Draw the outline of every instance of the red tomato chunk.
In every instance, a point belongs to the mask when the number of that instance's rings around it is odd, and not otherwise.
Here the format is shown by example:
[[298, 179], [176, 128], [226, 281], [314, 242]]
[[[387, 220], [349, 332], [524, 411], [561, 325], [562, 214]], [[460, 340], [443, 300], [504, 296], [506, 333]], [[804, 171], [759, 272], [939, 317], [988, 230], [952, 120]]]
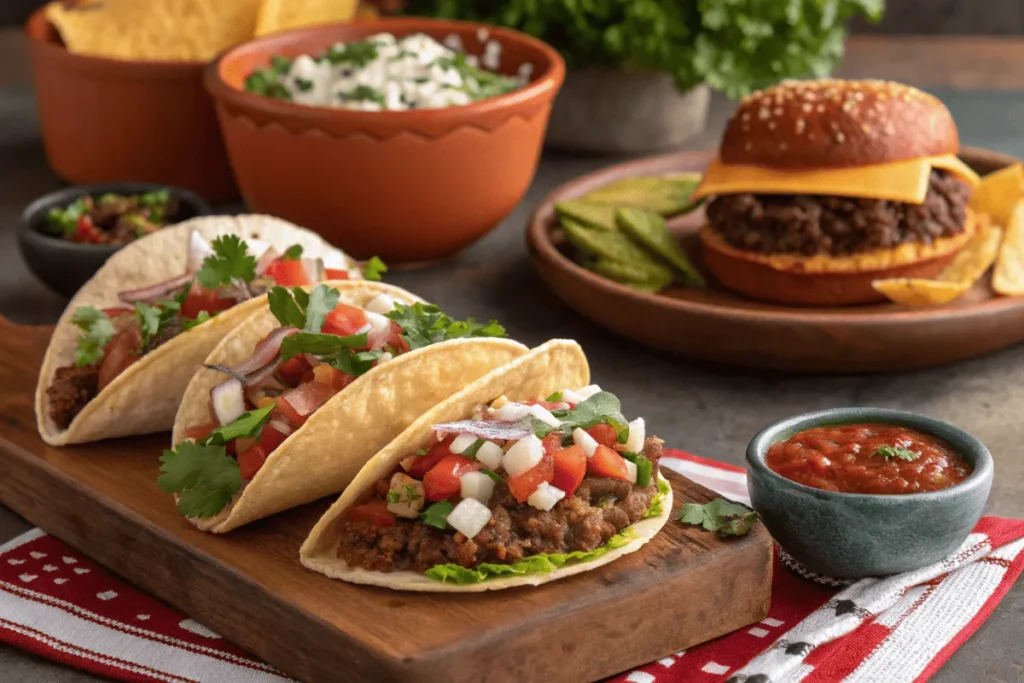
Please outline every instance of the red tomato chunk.
[[[801, 484], [825, 490], [848, 493], [879, 494], [915, 493], [944, 489], [963, 481], [971, 472], [971, 466], [946, 443], [939, 439], [902, 426], [881, 424], [827, 426], [808, 429], [770, 447], [766, 456], [766, 465], [779, 475]], [[919, 455], [910, 460], [877, 454], [880, 447], [901, 448]]]

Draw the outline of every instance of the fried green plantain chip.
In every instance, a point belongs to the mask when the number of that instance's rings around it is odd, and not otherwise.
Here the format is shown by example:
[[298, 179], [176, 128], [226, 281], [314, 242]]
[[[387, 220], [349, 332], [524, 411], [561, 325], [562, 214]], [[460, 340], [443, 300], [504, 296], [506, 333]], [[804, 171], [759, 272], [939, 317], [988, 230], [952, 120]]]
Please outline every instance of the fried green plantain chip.
[[615, 222], [615, 206], [613, 205], [576, 199], [562, 201], [555, 204], [555, 209], [560, 218], [568, 218], [573, 219], [589, 227], [609, 231], [617, 230]]
[[692, 287], [704, 287], [707, 282], [691, 263], [688, 256], [679, 244], [676, 238], [669, 230], [663, 218], [655, 213], [632, 207], [621, 207], [616, 210], [616, 223], [621, 231], [636, 242], [662, 258], [678, 270], [682, 277], [682, 283]]
[[700, 200], [695, 202], [691, 198], [701, 179], [700, 174], [674, 174], [670, 176], [641, 176], [618, 180], [596, 189], [580, 198], [582, 201], [610, 204], [627, 205], [646, 209], [665, 216], [670, 216], [691, 211], [701, 204]]

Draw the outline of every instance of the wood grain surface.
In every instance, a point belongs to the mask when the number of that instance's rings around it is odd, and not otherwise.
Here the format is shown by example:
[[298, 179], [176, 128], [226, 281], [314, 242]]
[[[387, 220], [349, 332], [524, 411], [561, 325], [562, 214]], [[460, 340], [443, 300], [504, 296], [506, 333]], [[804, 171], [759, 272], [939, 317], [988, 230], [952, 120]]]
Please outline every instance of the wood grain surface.
[[[772, 545], [761, 524], [745, 538], [724, 541], [712, 534], [672, 521], [644, 548], [602, 568], [536, 588], [514, 589], [493, 594], [410, 594], [340, 583], [304, 569], [298, 562], [298, 547], [329, 501], [321, 501], [220, 536], [201, 533], [178, 516], [170, 499], [155, 487], [160, 450], [168, 444], [167, 434], [62, 449], [46, 446], [36, 434], [31, 395], [50, 327], [17, 327], [0, 318], [0, 502], [132, 582], [302, 681], [499, 682], [595, 680], [643, 664], [763, 619], [769, 608]], [[705, 502], [716, 497], [712, 492], [669, 472], [677, 502]]]
[[[571, 250], [557, 224], [553, 205], [558, 201], [578, 197], [610, 181], [632, 176], [704, 170], [713, 152], [686, 152], [638, 160], [614, 166], [576, 179], [556, 189], [536, 208], [527, 230], [527, 242], [535, 265], [548, 286], [568, 305], [600, 325], [636, 341], [694, 358], [745, 367], [812, 373], [894, 372], [941, 365], [978, 356], [1024, 341], [1024, 297], [1001, 297], [992, 293], [988, 275], [960, 299], [941, 307], [910, 309], [891, 303], [826, 308], [791, 306], [759, 302], [728, 291], [713, 281], [703, 290], [672, 287], [658, 294], [643, 293], [589, 272], [570, 259]], [[700, 261], [696, 233], [704, 221], [702, 209], [669, 222], [698, 267], [707, 272]], [[959, 156], [982, 174], [1016, 161], [1013, 157], [984, 150], [964, 148]]]

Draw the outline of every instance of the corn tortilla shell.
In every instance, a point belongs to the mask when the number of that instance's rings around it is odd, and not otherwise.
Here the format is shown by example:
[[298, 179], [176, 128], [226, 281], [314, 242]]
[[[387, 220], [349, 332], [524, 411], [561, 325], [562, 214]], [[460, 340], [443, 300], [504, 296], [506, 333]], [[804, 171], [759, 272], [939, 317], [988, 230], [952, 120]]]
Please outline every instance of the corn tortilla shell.
[[1006, 234], [995, 265], [992, 283], [993, 288], [997, 293], [1008, 296], [1018, 296], [1024, 294], [1024, 200], [1016, 202], [1010, 214], [1006, 227]]
[[1024, 198], [1024, 168], [1021, 164], [1017, 163], [991, 173], [981, 178], [979, 183], [974, 189], [969, 205], [976, 212], [989, 214], [996, 225], [1003, 226], [1007, 225], [1014, 206], [1020, 199]]
[[982, 277], [994, 263], [1000, 250], [1003, 238], [1003, 230], [991, 224], [991, 220], [987, 214], [977, 214], [977, 231], [968, 242], [956, 255], [953, 260], [935, 279], [946, 282], [964, 282], [972, 284]]
[[[470, 338], [438, 343], [400, 355], [362, 375], [317, 410], [302, 427], [293, 432], [268, 458], [257, 474], [221, 513], [212, 518], [190, 519], [200, 530], [224, 533], [258, 519], [340, 492], [356, 475], [368, 459], [429, 409], [477, 378], [528, 353], [527, 347], [508, 339]], [[265, 305], [223, 339], [206, 359], [206, 364], [237, 365], [251, 356], [258, 341], [280, 324]], [[208, 399], [210, 390], [225, 379], [225, 374], [203, 367], [192, 377], [179, 409], [172, 436], [172, 445], [184, 440], [187, 429], [209, 422]], [[411, 304], [421, 299], [399, 288], [381, 283], [344, 281], [329, 283], [341, 293], [340, 302], [362, 307], [380, 293], [386, 293], [402, 303]]]
[[873, 281], [872, 285], [875, 290], [883, 294], [892, 301], [910, 307], [924, 307], [940, 305], [950, 302], [961, 296], [971, 288], [971, 282], [953, 282], [933, 280], [918, 278], [894, 278]]
[[480, 583], [460, 586], [436, 581], [411, 571], [384, 573], [349, 567], [337, 557], [340, 524], [346, 511], [411, 452], [437, 443], [432, 425], [467, 418], [479, 405], [489, 403], [501, 395], [516, 401], [545, 396], [562, 389], [587, 385], [591, 378], [586, 358], [578, 344], [567, 340], [553, 340], [534, 349], [528, 354], [480, 378], [422, 415], [382, 450], [369, 460], [342, 495], [317, 523], [301, 547], [300, 559], [307, 568], [344, 581], [401, 590], [439, 592], [478, 592], [524, 585], [539, 585], [601, 566], [638, 549], [657, 533], [667, 521], [671, 507], [671, 492], [663, 504], [661, 515], [639, 522], [631, 527], [638, 533], [633, 541], [592, 561], [565, 567], [549, 573], [492, 579]]
[[73, 364], [80, 330], [69, 321], [75, 309], [88, 305], [104, 308], [124, 305], [117, 293], [168, 280], [186, 271], [188, 237], [194, 229], [208, 239], [227, 234], [236, 234], [245, 239], [261, 239], [280, 251], [299, 243], [308, 257], [320, 257], [331, 254], [350, 263], [349, 258], [314, 233], [282, 220], [262, 215], [200, 217], [164, 228], [117, 251], [73, 297], [57, 323], [41, 367], [35, 398], [37, 425], [42, 438], [51, 445], [64, 445], [161, 431], [171, 429], [182, 396], [192, 375], [221, 338], [261, 304], [265, 297], [258, 297], [220, 313], [207, 322], [177, 336], [134, 363], [99, 393], [74, 419], [67, 430], [60, 430], [50, 418], [46, 393], [58, 368]]

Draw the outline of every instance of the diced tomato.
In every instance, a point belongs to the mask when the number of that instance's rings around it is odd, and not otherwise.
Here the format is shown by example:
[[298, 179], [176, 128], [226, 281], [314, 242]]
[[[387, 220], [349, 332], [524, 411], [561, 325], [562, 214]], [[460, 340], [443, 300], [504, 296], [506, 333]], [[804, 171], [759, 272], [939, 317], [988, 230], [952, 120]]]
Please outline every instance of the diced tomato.
[[270, 263], [264, 271], [264, 275], [271, 278], [279, 285], [288, 287], [293, 286], [299, 286], [313, 284], [301, 260], [286, 260], [280, 259]]
[[519, 503], [523, 503], [543, 483], [550, 483], [554, 475], [554, 461], [552, 456], [545, 453], [538, 464], [526, 472], [516, 477], [511, 477], [506, 480], [509, 490]]
[[326, 334], [331, 334], [344, 337], [353, 335], [368, 325], [368, 321], [366, 315], [362, 309], [344, 304], [339, 304], [334, 310], [327, 314], [322, 330]]
[[350, 279], [350, 275], [347, 270], [337, 269], [325, 268], [325, 276], [327, 280], [346, 280]]
[[185, 439], [193, 439], [198, 441], [207, 437], [213, 430], [219, 426], [216, 422], [199, 425], [186, 429], [184, 436]]
[[403, 332], [402, 328], [396, 322], [392, 321], [386, 344], [392, 347], [399, 353], [403, 353], [409, 351], [409, 346], [405, 339], [401, 335]]
[[557, 432], [549, 434], [541, 441], [544, 449], [544, 453], [548, 455], [552, 455], [563, 448], [562, 441], [562, 434]]
[[238, 459], [241, 475], [244, 480], [251, 480], [257, 473], [271, 453], [287, 438], [286, 434], [269, 424], [263, 428], [258, 442], [239, 453]]
[[475, 460], [471, 460], [460, 455], [448, 453], [423, 476], [423, 483], [426, 499], [435, 502], [445, 500], [459, 494], [461, 490], [460, 478], [464, 473], [481, 469], [483, 465]]
[[131, 325], [116, 334], [104, 349], [104, 354], [99, 367], [98, 388], [101, 390], [111, 382], [126, 369], [141, 358], [139, 354], [141, 343], [141, 331], [137, 325]]
[[422, 479], [426, 473], [444, 457], [451, 454], [450, 445], [454, 440], [455, 436], [451, 435], [436, 444], [424, 455], [415, 457], [408, 471], [409, 476], [418, 479]]
[[303, 355], [299, 355], [292, 358], [281, 365], [277, 372], [277, 374], [283, 382], [289, 386], [293, 387], [298, 385], [302, 379], [304, 374], [310, 369], [310, 364]]
[[360, 505], [355, 506], [346, 513], [346, 520], [353, 522], [365, 522], [377, 526], [394, 526], [397, 522], [397, 518], [394, 513], [387, 509], [387, 503], [383, 500], [376, 499]]
[[194, 319], [203, 311], [213, 314], [229, 309], [235, 305], [235, 300], [230, 298], [220, 298], [218, 295], [219, 289], [207, 290], [194, 282], [181, 308], [181, 313], [183, 317]]
[[102, 312], [109, 318], [113, 319], [123, 315], [129, 315], [134, 313], [133, 309], [122, 307], [114, 307], [102, 309]]
[[77, 219], [75, 233], [75, 240], [84, 243], [98, 243], [102, 242], [102, 233], [94, 224], [89, 215], [82, 215]]
[[328, 385], [317, 382], [308, 382], [297, 387], [286, 391], [278, 399], [274, 414], [282, 417], [295, 427], [302, 425], [317, 409], [334, 396], [336, 392]]
[[572, 496], [582, 481], [586, 473], [588, 461], [582, 447], [574, 445], [556, 452], [552, 455], [554, 463], [554, 474], [550, 483], [565, 492], [567, 496]]
[[603, 423], [586, 430], [599, 444], [613, 449], [617, 443], [618, 435], [615, 429], [609, 424]]
[[586, 470], [588, 474], [599, 477], [607, 477], [625, 481], [629, 481], [625, 459], [614, 450], [604, 445], [599, 445], [594, 454], [587, 462]]

